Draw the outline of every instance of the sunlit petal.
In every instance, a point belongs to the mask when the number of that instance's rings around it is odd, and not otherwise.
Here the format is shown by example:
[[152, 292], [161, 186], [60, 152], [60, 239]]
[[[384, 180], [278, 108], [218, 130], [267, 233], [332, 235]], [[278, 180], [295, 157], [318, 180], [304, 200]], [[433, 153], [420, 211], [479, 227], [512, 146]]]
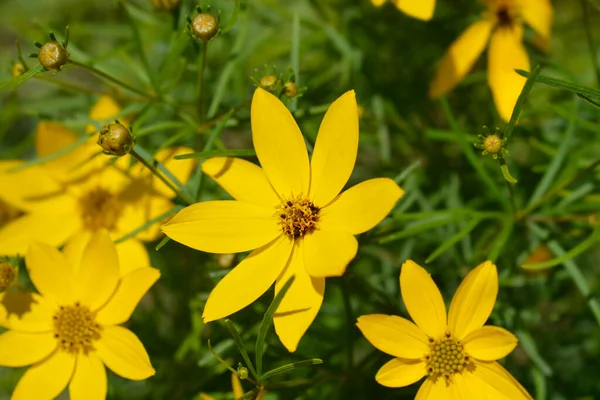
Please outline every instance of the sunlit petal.
[[318, 229], [313, 232], [304, 236], [304, 261], [308, 274], [314, 277], [330, 277], [343, 275], [347, 266], [355, 257], [358, 249], [358, 242], [354, 236], [344, 231], [326, 230]]
[[435, 0], [393, 0], [397, 7], [403, 12], [412, 17], [426, 21], [430, 20], [434, 14], [435, 6]]
[[96, 342], [97, 351], [98, 355], [104, 364], [116, 374], [128, 379], [135, 380], [142, 380], [154, 375], [155, 372], [151, 364], [147, 353], [143, 345], [134, 333], [125, 328], [118, 326], [104, 326], [100, 340]]
[[[476, 368], [473, 375], [481, 381], [482, 385], [485, 385], [485, 389], [491, 393], [487, 396], [491, 398], [517, 400], [531, 400], [532, 398], [516, 379], [497, 362], [486, 362], [480, 361], [476, 363]], [[495, 396], [491, 396], [492, 392]]]
[[57, 397], [65, 388], [70, 380], [75, 366], [76, 356], [70, 353], [60, 351], [56, 351], [52, 356], [34, 365], [27, 370], [18, 383], [11, 397], [12, 400], [51, 400]]
[[434, 381], [431, 379], [427, 378], [423, 383], [420, 388], [414, 400], [464, 400], [450, 397], [450, 393], [447, 387], [444, 379], [438, 379]]
[[[154, 220], [164, 214], [173, 209], [174, 205], [168, 198], [158, 195], [146, 194], [148, 195], [139, 195], [133, 199], [121, 196], [122, 206], [122, 211], [115, 230], [119, 237], [127, 235]], [[161, 221], [157, 221], [135, 235], [135, 239], [146, 241], [156, 240], [160, 235], [160, 224], [168, 221], [168, 218]]]
[[553, 15], [553, 11], [552, 6], [549, 0], [537, 0], [533, 1], [521, 1], [519, 5], [521, 14], [527, 23], [547, 42], [550, 38]]
[[422, 329], [428, 337], [435, 339], [442, 337], [447, 329], [446, 322], [446, 311], [444, 302], [440, 292], [433, 280], [427, 271], [415, 263], [411, 260], [407, 260], [401, 267], [400, 284], [402, 297], [406, 307], [411, 317], [418, 327]]
[[272, 242], [254, 251], [228, 273], [217, 285], [210, 294], [203, 312], [204, 321], [207, 322], [223, 318], [234, 313], [252, 303], [270, 288], [286, 265], [292, 253], [292, 243], [286, 236], [282, 235]]
[[102, 362], [95, 352], [92, 352], [87, 355], [82, 355], [78, 356], [73, 376], [69, 385], [69, 396], [71, 400], [105, 400], [107, 393], [107, 376], [105, 368]]
[[416, 382], [425, 376], [426, 372], [426, 364], [422, 360], [414, 359], [410, 359], [395, 358], [383, 365], [378, 371], [376, 375], [376, 381], [383, 386], [395, 388], [407, 386]]
[[133, 238], [117, 244], [116, 243], [116, 248], [119, 260], [119, 268], [121, 277], [125, 276], [131, 272], [142, 267], [146, 267], [150, 265], [150, 258], [147, 250], [143, 243]]
[[255, 249], [268, 243], [281, 234], [281, 229], [274, 215], [275, 209], [238, 201], [206, 201], [184, 208], [175, 217], [162, 227], [163, 232], [172, 239], [185, 245], [198, 250], [214, 253], [236, 253]]
[[308, 194], [310, 175], [308, 156], [304, 139], [291, 113], [279, 99], [261, 88], [257, 88], [254, 94], [251, 107], [251, 115], [252, 135], [254, 147], [261, 165], [275, 191], [282, 197], [289, 197], [293, 195]]
[[357, 322], [357, 326], [368, 341], [375, 347], [384, 352], [393, 356], [405, 359], [422, 359], [425, 354], [429, 353], [428, 339], [424, 332], [413, 323], [403, 318], [398, 316], [379, 314], [372, 314], [360, 316]]
[[448, 316], [448, 325], [451, 331], [457, 339], [461, 340], [473, 331], [483, 326], [489, 317], [493, 309], [496, 299], [498, 291], [498, 279], [496, 266], [489, 261], [486, 261], [470, 272], [461, 283], [454, 296], [451, 303]]
[[38, 333], [29, 333], [10, 330], [0, 335], [0, 365], [10, 367], [20, 367], [30, 365], [40, 361], [52, 353], [57, 347], [57, 342], [52, 332]]
[[59, 304], [70, 303], [74, 298], [74, 278], [68, 261], [64, 255], [53, 247], [42, 243], [33, 243], [29, 249], [25, 258], [27, 269], [30, 277], [35, 286], [42, 296]]
[[340, 97], [330, 106], [321, 123], [311, 159], [311, 170], [310, 197], [314, 204], [321, 205], [326, 205], [339, 194], [347, 182], [353, 170], [357, 155], [359, 134], [358, 115], [355, 93], [352, 89]]
[[232, 377], [231, 378], [234, 397], [236, 400], [244, 395], [244, 391], [240, 380], [237, 374], [232, 373]]
[[[91, 108], [89, 114], [88, 113], [90, 119], [97, 122], [99, 126], [101, 126], [113, 122], [122, 109], [112, 96], [105, 95], [101, 95]], [[93, 133], [99, 131], [96, 125], [89, 124], [86, 128], [87, 133]]]
[[484, 326], [474, 330], [463, 339], [464, 349], [469, 355], [483, 361], [494, 361], [505, 357], [514, 350], [518, 343], [517, 337], [510, 332], [502, 328], [493, 326]]
[[365, 232], [378, 224], [387, 216], [404, 192], [393, 180], [386, 178], [377, 178], [362, 182], [343, 192], [326, 207], [322, 209], [319, 216], [320, 226], [324, 229], [334, 229], [346, 231], [354, 235]]

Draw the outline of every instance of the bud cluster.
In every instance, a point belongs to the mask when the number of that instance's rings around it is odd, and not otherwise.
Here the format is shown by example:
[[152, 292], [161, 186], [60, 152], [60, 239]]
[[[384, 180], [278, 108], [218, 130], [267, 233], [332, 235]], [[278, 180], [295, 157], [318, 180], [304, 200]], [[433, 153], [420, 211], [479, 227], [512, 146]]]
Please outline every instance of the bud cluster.
[[291, 68], [285, 73], [277, 73], [277, 69], [276, 66], [268, 67], [270, 66], [266, 65], [261, 73], [257, 68], [255, 71], [255, 76], [251, 77], [254, 85], [270, 92], [279, 97], [294, 98], [301, 97], [307, 88], [299, 88], [296, 82], [295, 73]]

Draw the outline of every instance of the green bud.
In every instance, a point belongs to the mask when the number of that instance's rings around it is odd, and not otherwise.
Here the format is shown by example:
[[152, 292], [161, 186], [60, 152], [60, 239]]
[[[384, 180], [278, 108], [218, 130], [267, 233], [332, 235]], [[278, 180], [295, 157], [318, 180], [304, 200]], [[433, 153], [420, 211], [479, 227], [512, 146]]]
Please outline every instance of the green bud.
[[211, 13], [201, 12], [195, 16], [190, 25], [190, 31], [193, 37], [206, 43], [216, 36], [218, 32], [218, 21]]
[[67, 64], [69, 57], [69, 53], [62, 45], [55, 41], [47, 42], [41, 46], [37, 57], [41, 65], [47, 70], [60, 70], [63, 66]]
[[129, 130], [123, 125], [117, 122], [105, 126], [100, 132], [97, 143], [103, 150], [104, 154], [120, 157], [130, 153], [133, 149], [135, 142], [134, 138]]

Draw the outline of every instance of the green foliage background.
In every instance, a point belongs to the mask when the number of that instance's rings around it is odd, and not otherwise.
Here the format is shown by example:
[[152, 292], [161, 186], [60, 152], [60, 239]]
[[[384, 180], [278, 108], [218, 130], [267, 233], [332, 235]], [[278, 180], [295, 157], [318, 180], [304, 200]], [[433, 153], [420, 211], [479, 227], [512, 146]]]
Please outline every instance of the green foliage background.
[[[346, 90], [355, 89], [363, 111], [358, 161], [350, 184], [380, 175], [396, 178], [406, 192], [388, 219], [360, 239], [359, 255], [342, 278], [328, 279], [324, 305], [296, 352], [289, 355], [272, 332], [267, 339], [266, 368], [271, 368], [308, 358], [323, 358], [324, 364], [292, 371], [282, 378], [293, 383], [269, 391], [267, 399], [413, 399], [417, 388], [387, 389], [374, 382], [375, 372], [389, 357], [373, 348], [353, 325], [357, 316], [370, 313], [406, 314], [397, 286], [400, 266], [408, 257], [427, 268], [448, 300], [469, 269], [491, 257], [500, 272], [500, 293], [491, 321], [516, 333], [522, 343], [504, 364], [537, 399], [600, 399], [600, 314], [595, 317], [589, 306], [597, 305], [600, 249], [595, 236], [585, 242], [597, 228], [600, 202], [598, 170], [580, 173], [600, 156], [599, 109], [568, 92], [537, 83], [528, 98], [508, 146], [510, 171], [518, 180], [512, 196], [517, 212], [542, 199], [527, 213], [513, 214], [510, 193], [497, 162], [472, 147], [483, 125], [505, 127], [497, 115], [486, 80], [486, 59], [483, 55], [468, 78], [448, 96], [448, 114], [440, 101], [428, 100], [427, 92], [436, 64], [449, 44], [477, 17], [482, 8], [475, 0], [439, 0], [433, 21], [426, 23], [406, 17], [389, 4], [377, 9], [367, 0], [258, 0], [244, 1], [235, 27], [209, 43], [205, 92], [209, 121], [234, 108], [234, 115], [220, 136], [216, 148], [251, 149], [248, 105], [254, 88], [250, 78], [267, 63], [284, 71], [298, 60], [297, 80], [308, 89], [294, 107], [302, 131], [313, 144], [325, 108]], [[0, 82], [8, 80], [16, 52], [14, 42], [18, 38], [26, 54], [35, 51], [32, 41], [46, 41], [48, 31], [62, 32], [67, 23], [71, 29], [71, 56], [144, 90], [150, 90], [151, 78], [179, 104], [176, 108], [155, 102], [148, 108], [128, 92], [100, 80], [84, 70], [70, 67], [56, 75], [42, 75], [60, 83], [34, 78], [15, 90], [0, 93], [0, 158], [33, 158], [34, 127], [41, 118], [59, 121], [84, 134], [88, 110], [102, 92], [112, 93], [126, 109], [139, 114], [134, 126], [141, 145], [153, 152], [162, 146], [181, 144], [201, 150], [212, 127], [182, 123], [178, 110], [195, 113], [199, 47], [184, 34], [185, 14], [192, 14], [195, 2], [184, 0], [179, 16], [155, 11], [149, 1], [130, 0], [126, 4], [140, 35], [150, 72], [145, 68], [131, 27], [122, 8], [110, 1], [10, 1], [0, 1]], [[222, 399], [231, 398], [230, 373], [208, 352], [207, 339], [234, 366], [242, 360], [226, 328], [219, 323], [203, 324], [200, 315], [209, 292], [225, 273], [213, 257], [170, 241], [159, 252], [151, 251], [153, 265], [161, 270], [162, 277], [143, 301], [128, 325], [146, 345], [157, 374], [143, 383], [109, 377], [109, 399], [192, 399], [202, 390]], [[598, 88], [597, 46], [588, 44], [581, 6], [586, 5], [591, 37], [600, 38], [597, 0], [556, 0], [551, 52], [543, 55], [532, 44], [532, 31], [527, 31], [527, 46], [533, 65], [542, 64], [542, 73]], [[273, 294], [271, 290], [253, 305], [231, 316], [251, 350], [260, 322]], [[586, 250], [573, 259], [566, 257], [554, 268], [531, 273], [519, 267], [539, 245], [547, 245], [555, 258], [584, 242]], [[7, 398], [25, 369], [0, 369], [0, 399]], [[430, 263], [424, 260], [472, 222], [476, 226]], [[224, 198], [227, 194], [205, 179], [201, 199]], [[222, 10], [222, 22], [227, 22], [235, 4], [232, 0], [215, 0], [210, 6]], [[178, 122], [165, 129], [161, 124], [168, 121]], [[83, 92], [67, 85], [89, 88]]]

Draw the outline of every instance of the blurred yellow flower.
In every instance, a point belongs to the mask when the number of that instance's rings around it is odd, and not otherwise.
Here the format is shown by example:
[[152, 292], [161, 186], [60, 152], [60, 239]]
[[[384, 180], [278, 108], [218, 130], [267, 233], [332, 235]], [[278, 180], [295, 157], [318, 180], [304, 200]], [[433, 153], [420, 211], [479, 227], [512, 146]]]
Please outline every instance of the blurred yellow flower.
[[[419, 19], [426, 21], [430, 20], [433, 16], [436, 0], [388, 0], [392, 3], [401, 11], [410, 16]], [[371, 0], [372, 4], [376, 6], [380, 6], [386, 2], [386, 0]]]
[[51, 399], [57, 397], [69, 385], [70, 399], [77, 400], [106, 399], [107, 379], [105, 366], [120, 376], [134, 380], [146, 379], [155, 373], [145, 348], [135, 334], [120, 325], [127, 321], [140, 300], [161, 274], [157, 269], [145, 267], [134, 270], [124, 275], [120, 269], [115, 247], [107, 233], [101, 230], [90, 237], [89, 241], [76, 240], [67, 244], [63, 253], [46, 244], [33, 243], [27, 253], [25, 260], [29, 275], [39, 293], [11, 291], [0, 294], [0, 326], [10, 329], [0, 336], [0, 366], [19, 367], [31, 365], [18, 383], [12, 395], [12, 400]]
[[522, 42], [524, 21], [538, 34], [545, 48], [550, 38], [553, 11], [549, 0], [482, 0], [488, 9], [483, 15], [482, 19], [470, 25], [451, 46], [440, 62], [429, 92], [431, 97], [436, 98], [452, 90], [469, 72], [489, 41], [488, 60], [488, 80], [498, 112], [505, 121], [509, 120], [518, 97], [526, 80], [516, 73], [515, 69], [530, 70], [530, 65], [528, 56]]
[[502, 328], [493, 326], [484, 326], [493, 309], [498, 291], [497, 267], [487, 260], [468, 274], [459, 287], [451, 303], [448, 315], [440, 292], [427, 271], [409, 259], [401, 268], [400, 284], [403, 301], [414, 323], [399, 316], [376, 314], [358, 317], [357, 325], [368, 341], [381, 351], [396, 357], [381, 367], [376, 376], [377, 382], [386, 387], [404, 387], [416, 382], [427, 375], [415, 399], [474, 399], [507, 400], [532, 399], [526, 390], [496, 361], [508, 355], [518, 345], [516, 336]]
[[322, 121], [310, 163], [303, 136], [292, 115], [279, 99], [261, 88], [255, 90], [251, 110], [253, 143], [262, 168], [242, 159], [232, 158], [213, 158], [204, 162], [202, 170], [227, 191], [235, 200], [209, 201], [195, 204], [184, 209], [162, 228], [169, 237], [192, 248], [213, 253], [233, 253], [255, 250], [222, 279], [210, 294], [203, 315], [205, 323], [228, 316], [255, 301], [276, 281], [276, 293], [293, 274], [295, 280], [282, 302], [274, 319], [275, 330], [288, 351], [295, 351], [299, 341], [314, 319], [321, 305], [325, 288], [325, 277], [342, 275], [348, 264], [356, 255], [358, 243], [354, 236], [373, 228], [389, 213], [403, 192], [393, 180], [385, 178], [372, 179], [361, 183], [340, 194], [354, 168], [358, 145], [358, 114], [354, 91], [349, 91], [331, 105]]
[[[96, 137], [91, 137], [81, 145], [59, 157], [40, 165], [32, 166], [17, 172], [7, 171], [22, 164], [21, 160], [0, 161], [0, 199], [12, 206], [22, 211], [22, 215], [0, 226], [0, 254], [11, 255], [24, 254], [33, 241], [38, 241], [58, 247], [74, 236], [88, 236], [100, 229], [107, 229], [114, 241], [174, 207], [171, 199], [176, 195], [157, 179], [153, 179], [151, 173], [139, 164], [129, 169], [130, 156], [123, 157], [112, 163], [107, 156], [97, 155], [101, 149], [96, 143]], [[76, 144], [78, 135], [56, 122], [43, 121], [38, 124], [36, 135], [36, 150], [40, 158]], [[155, 240], [160, 234], [157, 223], [130, 239], [123, 242], [117, 246], [121, 264], [129, 268], [149, 265], [149, 257], [141, 241]], [[194, 161], [173, 161], [173, 155], [192, 152], [187, 147], [160, 150], [156, 156], [183, 184], [189, 178]], [[90, 119], [96, 121], [110, 121], [121, 111], [110, 97], [102, 96], [90, 111]], [[88, 134], [98, 130], [89, 125]]]
[[[240, 380], [237, 374], [233, 373], [232, 372], [231, 381], [232, 379], [233, 398], [236, 399], [240, 398], [244, 395], [244, 391]], [[215, 400], [215, 398], [205, 393], [200, 393], [199, 396], [201, 400]], [[262, 400], [265, 396], [267, 392], [262, 390], [255, 398], [255, 400]]]

